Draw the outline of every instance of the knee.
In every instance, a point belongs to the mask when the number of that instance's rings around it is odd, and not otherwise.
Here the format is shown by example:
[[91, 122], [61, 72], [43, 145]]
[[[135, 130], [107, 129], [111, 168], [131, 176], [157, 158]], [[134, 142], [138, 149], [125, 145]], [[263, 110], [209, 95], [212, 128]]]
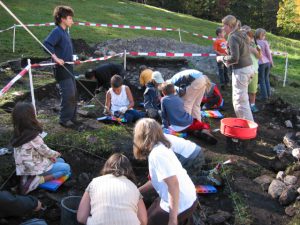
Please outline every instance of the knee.
[[71, 168], [69, 164], [66, 163], [65, 162], [62, 170], [65, 175], [66, 175], [70, 174], [71, 170]]

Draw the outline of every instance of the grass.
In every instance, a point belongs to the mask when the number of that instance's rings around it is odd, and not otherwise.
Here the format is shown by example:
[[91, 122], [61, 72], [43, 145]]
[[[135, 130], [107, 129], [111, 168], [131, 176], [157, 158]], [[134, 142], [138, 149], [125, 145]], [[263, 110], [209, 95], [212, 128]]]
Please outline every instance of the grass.
[[[16, 0], [7, 3], [8, 7], [25, 23], [37, 23], [52, 22], [52, 11], [55, 6], [61, 4], [71, 5], [75, 11], [74, 21], [135, 25], [154, 26], [176, 28], [206, 35], [214, 36], [216, 27], [220, 26], [220, 24], [204, 20], [187, 15], [172, 12], [158, 8], [127, 1], [107, 0], [98, 1], [94, 0], [76, 0], [62, 1], [54, 0], [37, 1], [39, 0], [27, 1]], [[73, 26], [71, 30], [71, 36], [76, 39], [81, 38], [85, 40], [90, 44], [98, 43], [109, 39], [122, 38], [132, 39], [140, 36], [161, 37], [179, 39], [178, 32], [168, 32], [121, 29], [98, 27], [93, 27]], [[18, 28], [16, 35], [16, 53], [12, 54], [12, 31], [8, 31], [0, 34], [1, 43], [0, 48], [1, 53], [0, 61], [4, 61], [12, 58], [25, 57], [42, 57], [46, 56], [39, 45], [21, 28]], [[288, 74], [289, 80], [295, 80], [300, 82], [300, 77], [298, 73], [300, 69], [300, 41], [290, 39], [269, 34], [268, 37], [273, 51], [287, 51], [289, 54], [289, 67]], [[184, 42], [202, 45], [212, 45], [211, 41], [193, 36], [185, 33], [181, 33]], [[280, 56], [274, 56], [275, 67], [271, 72], [283, 78], [285, 61], [284, 57]], [[0, 28], [4, 29], [14, 24], [14, 20], [1, 7], [0, 12]], [[43, 40], [54, 27], [31, 27], [32, 32], [37, 36], [39, 40]]]
[[249, 208], [246, 203], [245, 201], [239, 193], [235, 192], [231, 192], [230, 195], [230, 197], [234, 203], [233, 206], [234, 206], [234, 210], [235, 220], [234, 225], [240, 225], [253, 224], [253, 219], [250, 212], [249, 213]]

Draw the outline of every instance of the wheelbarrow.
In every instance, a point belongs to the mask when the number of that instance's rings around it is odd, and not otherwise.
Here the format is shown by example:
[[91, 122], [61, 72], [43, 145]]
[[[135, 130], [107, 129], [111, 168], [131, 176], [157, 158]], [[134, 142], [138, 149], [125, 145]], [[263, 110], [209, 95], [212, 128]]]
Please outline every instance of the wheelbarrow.
[[227, 147], [226, 145], [227, 150], [231, 150], [241, 151], [246, 149], [247, 148], [248, 140], [253, 139], [256, 137], [257, 133], [258, 124], [252, 121], [246, 120], [247, 119], [235, 118], [225, 118], [221, 120], [220, 131], [226, 138], [227, 136]]

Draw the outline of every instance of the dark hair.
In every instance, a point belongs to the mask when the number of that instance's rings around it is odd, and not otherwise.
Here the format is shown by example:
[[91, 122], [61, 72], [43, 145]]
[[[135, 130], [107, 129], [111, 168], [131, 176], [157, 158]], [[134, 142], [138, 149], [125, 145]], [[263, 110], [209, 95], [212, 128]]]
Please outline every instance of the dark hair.
[[92, 69], [88, 69], [85, 73], [85, 78], [88, 79], [92, 79], [95, 75], [95, 71]]
[[53, 13], [55, 24], [58, 25], [61, 23], [61, 19], [63, 18], [67, 18], [67, 16], [72, 16], [72, 17], [74, 16], [74, 12], [72, 8], [68, 6], [58, 6], [54, 9]]
[[117, 88], [121, 86], [122, 86], [123, 82], [123, 78], [119, 75], [115, 75], [113, 76], [112, 76], [111, 80], [111, 84], [112, 88]]
[[136, 178], [133, 171], [131, 164], [128, 158], [124, 155], [120, 153], [115, 153], [109, 157], [105, 163], [100, 173], [100, 175], [112, 174], [113, 175], [117, 177], [124, 176], [126, 177], [134, 183], [136, 184], [137, 182]]
[[41, 125], [36, 118], [34, 108], [32, 104], [24, 102], [20, 102], [15, 105], [15, 106], [12, 112], [12, 118], [14, 130], [14, 134], [16, 138], [17, 137], [21, 135], [24, 130], [35, 130], [41, 132], [42, 132], [42, 127]]
[[216, 34], [218, 37], [219, 34], [223, 32], [223, 31], [222, 27], [218, 27], [216, 30]]
[[175, 90], [174, 84], [168, 82], [164, 82], [161, 87], [161, 89], [164, 95], [169, 95], [174, 94]]
[[148, 68], [147, 67], [146, 65], [141, 65], [139, 68], [139, 71], [140, 73]]

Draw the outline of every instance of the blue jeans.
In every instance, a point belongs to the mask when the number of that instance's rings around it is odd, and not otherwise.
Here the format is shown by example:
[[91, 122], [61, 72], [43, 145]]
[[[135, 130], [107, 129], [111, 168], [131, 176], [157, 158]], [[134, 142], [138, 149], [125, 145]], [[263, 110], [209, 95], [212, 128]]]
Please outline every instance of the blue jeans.
[[218, 73], [220, 81], [220, 84], [223, 85], [229, 83], [229, 75], [228, 77], [229, 70], [224, 64], [223, 62], [219, 62], [217, 63], [218, 65]]
[[141, 118], [145, 117], [145, 113], [137, 111], [138, 110], [130, 109], [129, 111], [128, 109], [124, 115], [125, 120], [126, 119], [128, 123], [134, 122]]
[[266, 100], [266, 99], [270, 98], [271, 93], [270, 86], [269, 75], [270, 77], [270, 63], [263, 63], [265, 64], [260, 64], [258, 70], [258, 77], [260, 88], [260, 95], [262, 100]]
[[48, 171], [42, 174], [42, 176], [52, 175], [55, 179], [59, 178], [66, 175], [70, 175], [71, 173], [71, 169], [69, 164], [65, 163], [65, 161], [61, 158], [57, 158], [57, 161], [54, 163], [52, 168]]

